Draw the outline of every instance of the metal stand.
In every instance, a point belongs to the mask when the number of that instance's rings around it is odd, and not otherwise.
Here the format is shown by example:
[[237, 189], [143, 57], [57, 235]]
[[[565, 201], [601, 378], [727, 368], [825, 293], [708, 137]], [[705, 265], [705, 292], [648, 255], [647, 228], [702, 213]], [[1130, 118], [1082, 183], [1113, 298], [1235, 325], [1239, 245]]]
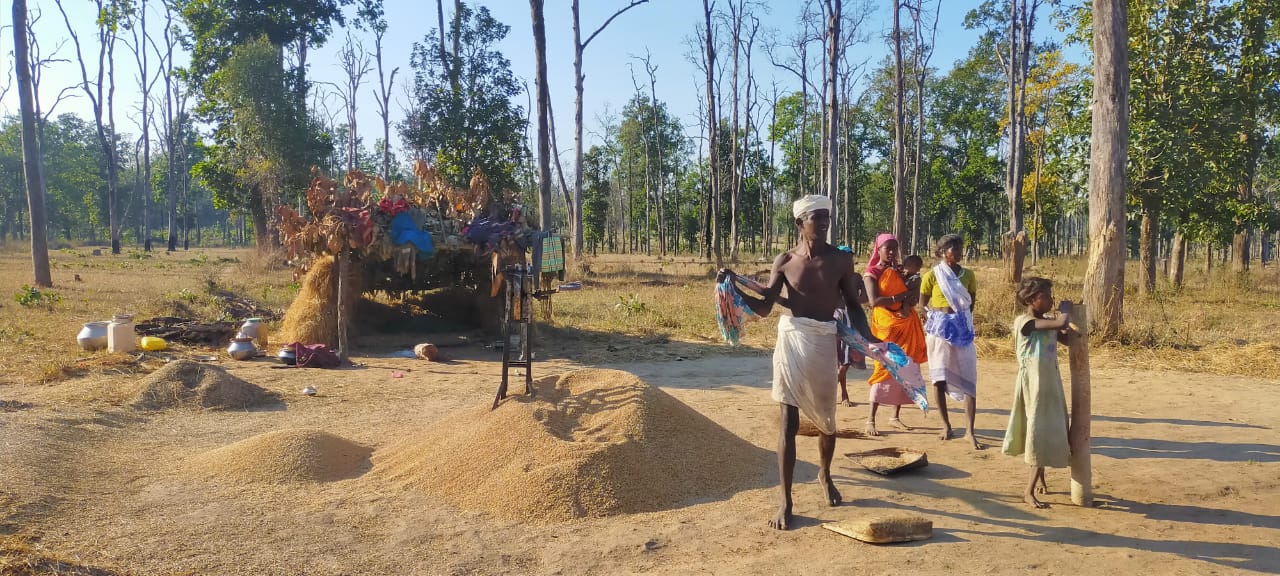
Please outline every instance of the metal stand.
[[[502, 328], [503, 358], [501, 383], [491, 409], [495, 408], [506, 396], [508, 388], [510, 367], [525, 368], [525, 393], [531, 396], [535, 395], [532, 383], [532, 364], [533, 358], [531, 341], [532, 333], [530, 327], [533, 318], [532, 301], [535, 296], [534, 285], [534, 272], [521, 265], [514, 265], [504, 268], [505, 300]], [[512, 360], [512, 347], [511, 343], [513, 330], [519, 341], [519, 357]]]

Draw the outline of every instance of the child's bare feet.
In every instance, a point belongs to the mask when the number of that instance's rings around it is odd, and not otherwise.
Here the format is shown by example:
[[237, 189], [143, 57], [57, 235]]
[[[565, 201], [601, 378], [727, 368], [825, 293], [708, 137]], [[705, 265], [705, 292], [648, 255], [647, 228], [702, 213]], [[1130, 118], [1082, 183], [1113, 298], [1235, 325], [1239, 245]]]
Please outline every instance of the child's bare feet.
[[905, 431], [910, 431], [914, 429], [904, 423], [900, 419], [895, 417], [890, 420], [890, 424], [896, 428]]
[[953, 435], [953, 430], [949, 427], [945, 427], [939, 437], [940, 440], [945, 441], [952, 439]]
[[854, 407], [857, 405], [846, 396], [841, 399], [839, 404], [846, 407]]
[[1041, 501], [1036, 498], [1033, 493], [1029, 492], [1024, 495], [1024, 502], [1031, 505], [1034, 509], [1046, 509], [1050, 507], [1049, 504]]
[[864, 430], [867, 436], [881, 436], [877, 429], [874, 421], [868, 420], [866, 423]]

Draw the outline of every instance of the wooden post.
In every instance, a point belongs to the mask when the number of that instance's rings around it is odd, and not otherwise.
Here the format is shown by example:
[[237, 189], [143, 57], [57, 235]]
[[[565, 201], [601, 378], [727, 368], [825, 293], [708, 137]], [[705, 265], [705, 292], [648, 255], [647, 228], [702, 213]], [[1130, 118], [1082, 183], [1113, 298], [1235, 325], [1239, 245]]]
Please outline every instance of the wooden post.
[[344, 242], [344, 246], [335, 257], [338, 277], [337, 286], [337, 344], [339, 357], [345, 360], [349, 352], [347, 338], [348, 311], [346, 309], [346, 302], [345, 293], [349, 289], [347, 279], [347, 266], [349, 258], [348, 251]]
[[1088, 346], [1088, 314], [1085, 304], [1074, 304], [1071, 313], [1071, 324], [1072, 332], [1070, 338], [1069, 365], [1071, 381], [1071, 415], [1069, 429], [1071, 484], [1071, 499], [1077, 506], [1093, 506], [1090, 438], [1091, 432], [1091, 397]]

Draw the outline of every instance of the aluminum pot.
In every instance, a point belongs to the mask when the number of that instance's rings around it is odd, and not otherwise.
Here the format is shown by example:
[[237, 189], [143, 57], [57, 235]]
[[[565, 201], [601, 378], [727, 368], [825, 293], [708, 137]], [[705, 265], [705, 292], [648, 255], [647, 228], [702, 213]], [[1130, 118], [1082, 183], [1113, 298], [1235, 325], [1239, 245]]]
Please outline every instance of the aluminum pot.
[[82, 329], [77, 336], [77, 341], [81, 348], [88, 351], [95, 351], [105, 349], [108, 344], [108, 321], [95, 321], [84, 324]]
[[232, 358], [238, 360], [249, 360], [257, 355], [257, 348], [254, 346], [252, 338], [241, 335], [235, 338], [233, 338], [227, 350], [228, 355]]
[[297, 361], [295, 349], [291, 347], [283, 347], [277, 354], [277, 359], [283, 364], [292, 366], [296, 364]]

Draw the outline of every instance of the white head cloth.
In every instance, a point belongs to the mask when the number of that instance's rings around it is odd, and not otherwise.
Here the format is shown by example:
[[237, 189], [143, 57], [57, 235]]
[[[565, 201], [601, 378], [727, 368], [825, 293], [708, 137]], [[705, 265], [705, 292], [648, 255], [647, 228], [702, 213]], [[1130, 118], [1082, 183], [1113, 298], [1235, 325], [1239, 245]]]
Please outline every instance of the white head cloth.
[[822, 195], [806, 195], [796, 200], [793, 204], [793, 217], [798, 219], [810, 212], [824, 209], [830, 211], [832, 208], [832, 202], [830, 198]]

